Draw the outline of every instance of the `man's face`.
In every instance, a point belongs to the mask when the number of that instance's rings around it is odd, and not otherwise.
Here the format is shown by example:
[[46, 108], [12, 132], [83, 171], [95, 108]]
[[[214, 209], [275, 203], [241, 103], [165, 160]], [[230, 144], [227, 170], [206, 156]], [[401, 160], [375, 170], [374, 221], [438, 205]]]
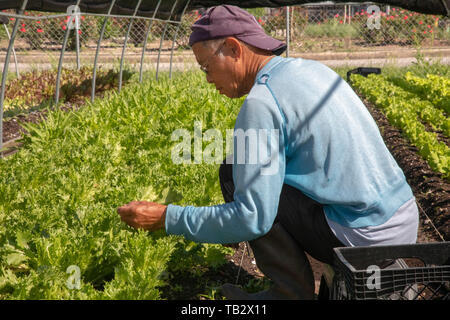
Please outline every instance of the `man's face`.
[[216, 88], [220, 93], [225, 95], [230, 98], [237, 98], [244, 95], [240, 93], [240, 80], [239, 63], [233, 55], [232, 51], [224, 40], [224, 41], [216, 50], [212, 48], [206, 47], [201, 43], [195, 43], [192, 47], [196, 59], [199, 64], [201, 69], [205, 72], [207, 81], [214, 84]]

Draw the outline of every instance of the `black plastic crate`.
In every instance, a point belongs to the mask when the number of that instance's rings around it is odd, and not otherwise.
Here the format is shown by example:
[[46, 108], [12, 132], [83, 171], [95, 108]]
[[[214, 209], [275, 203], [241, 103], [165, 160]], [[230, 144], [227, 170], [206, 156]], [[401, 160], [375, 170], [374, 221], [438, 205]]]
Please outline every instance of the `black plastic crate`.
[[439, 243], [430, 243], [389, 246], [351, 247], [334, 248], [335, 258], [335, 273], [332, 290], [334, 299], [343, 300], [347, 299], [366, 300], [372, 299], [403, 300], [450, 300], [450, 242], [443, 242]]

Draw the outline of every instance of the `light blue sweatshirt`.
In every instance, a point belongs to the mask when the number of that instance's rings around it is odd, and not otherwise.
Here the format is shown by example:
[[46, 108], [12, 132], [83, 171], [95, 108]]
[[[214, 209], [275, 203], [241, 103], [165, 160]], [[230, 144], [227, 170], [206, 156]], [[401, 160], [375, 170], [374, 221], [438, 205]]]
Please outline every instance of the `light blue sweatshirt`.
[[[166, 214], [166, 230], [168, 234], [182, 235], [193, 241], [215, 243], [233, 243], [255, 239], [269, 231], [277, 214], [279, 199], [283, 183], [299, 189], [306, 195], [323, 205], [327, 218], [345, 227], [355, 228], [382, 225], [405, 203], [414, 197], [403, 173], [386, 147], [375, 122], [358, 96], [340, 76], [323, 64], [311, 60], [274, 57], [258, 73], [254, 84], [242, 106], [235, 123], [233, 179], [235, 185], [234, 202], [208, 207], [201, 207], [169, 205]], [[236, 131], [246, 132], [263, 129], [273, 138], [278, 134], [279, 139], [259, 139], [256, 146], [267, 145], [272, 162], [263, 161], [261, 156], [256, 162], [249, 159], [255, 152], [255, 144], [245, 143], [245, 163], [242, 163], [242, 143], [238, 143]]]

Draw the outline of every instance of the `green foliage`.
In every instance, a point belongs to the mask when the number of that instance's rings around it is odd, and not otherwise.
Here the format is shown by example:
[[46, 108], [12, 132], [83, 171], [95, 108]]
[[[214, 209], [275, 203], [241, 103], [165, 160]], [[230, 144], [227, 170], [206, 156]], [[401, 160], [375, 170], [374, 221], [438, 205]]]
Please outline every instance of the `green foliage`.
[[[180, 237], [166, 236], [163, 231], [151, 233], [135, 230], [122, 223], [116, 210], [120, 206], [133, 200], [155, 200], [183, 205], [207, 206], [223, 202], [218, 179], [218, 164], [178, 165], [171, 162], [171, 148], [178, 142], [170, 140], [173, 130], [184, 128], [193, 133], [194, 121], [202, 121], [204, 131], [213, 127], [223, 131], [232, 128], [242, 100], [229, 100], [219, 95], [200, 73], [174, 74], [173, 80], [161, 74], [159, 81], [148, 80], [141, 84], [129, 85], [119, 93], [111, 93], [75, 112], [49, 111], [47, 120], [39, 124], [27, 124], [28, 135], [23, 138], [23, 148], [17, 153], [0, 161], [0, 299], [160, 299], [159, 287], [165, 285], [174, 271], [187, 271], [200, 276], [205, 268], [216, 268], [225, 262], [224, 257], [230, 250], [218, 245], [195, 244]], [[69, 289], [67, 283], [70, 274], [66, 273], [70, 266], [78, 266], [80, 270], [80, 289]]]
[[410, 72], [406, 73], [403, 82], [403, 78], [396, 78], [391, 80], [406, 90], [416, 94], [422, 98], [429, 101], [434, 105], [449, 114], [450, 114], [450, 80], [449, 78], [431, 74], [427, 74], [425, 78], [419, 77], [414, 75]]
[[347, 24], [340, 24], [336, 19], [332, 19], [323, 23], [317, 24], [309, 24], [304, 28], [304, 32], [306, 36], [316, 38], [316, 37], [321, 38], [325, 37], [334, 38], [357, 38], [358, 32], [353, 25]]
[[352, 85], [370, 101], [380, 107], [388, 119], [391, 124], [401, 129], [406, 136], [418, 149], [420, 154], [429, 164], [432, 169], [443, 174], [445, 178], [450, 179], [450, 149], [445, 143], [438, 141], [436, 133], [428, 131], [422, 121], [428, 123], [436, 130], [442, 130], [448, 137], [450, 132], [450, 119], [430, 102], [419, 98], [413, 93], [406, 91], [399, 87], [391, 83], [385, 78], [381, 76], [371, 75], [367, 78], [357, 75], [352, 77]]
[[[42, 71], [34, 70], [23, 74], [18, 78], [10, 80], [7, 84], [4, 111], [5, 117], [14, 116], [18, 114], [49, 107], [53, 103], [55, 95], [55, 86], [57, 74], [56, 70], [44, 70]], [[83, 67], [76, 72], [70, 69], [62, 69], [60, 88], [60, 102], [75, 102], [90, 97], [92, 85], [92, 68], [87, 67]], [[97, 70], [96, 83], [96, 93], [100, 93], [114, 88], [118, 88], [118, 80], [119, 76], [118, 72], [111, 69], [107, 72], [100, 68]], [[124, 84], [128, 82], [132, 75], [129, 71], [125, 70], [123, 74], [123, 78]]]

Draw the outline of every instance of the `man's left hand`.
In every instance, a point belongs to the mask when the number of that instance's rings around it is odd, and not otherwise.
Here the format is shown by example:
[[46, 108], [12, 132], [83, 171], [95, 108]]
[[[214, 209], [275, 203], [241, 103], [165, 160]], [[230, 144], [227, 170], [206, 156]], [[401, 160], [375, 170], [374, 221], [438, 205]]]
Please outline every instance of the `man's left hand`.
[[154, 231], [165, 227], [165, 222], [166, 210], [167, 206], [152, 202], [144, 201], [134, 201], [122, 206], [117, 209], [122, 221], [133, 227], [138, 229], [142, 229], [150, 231]]

